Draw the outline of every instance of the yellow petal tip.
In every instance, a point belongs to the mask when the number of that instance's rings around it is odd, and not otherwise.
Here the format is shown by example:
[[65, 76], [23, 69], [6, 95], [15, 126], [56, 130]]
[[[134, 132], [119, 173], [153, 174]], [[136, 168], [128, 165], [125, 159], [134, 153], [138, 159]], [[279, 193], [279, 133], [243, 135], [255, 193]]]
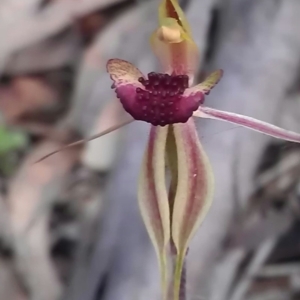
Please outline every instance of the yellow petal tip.
[[177, 0], [163, 0], [159, 8], [159, 19], [160, 25], [164, 25], [162, 24], [164, 23], [166, 18], [171, 18], [177, 21], [179, 25], [184, 31], [184, 32], [190, 36], [191, 34], [190, 27], [180, 6]]

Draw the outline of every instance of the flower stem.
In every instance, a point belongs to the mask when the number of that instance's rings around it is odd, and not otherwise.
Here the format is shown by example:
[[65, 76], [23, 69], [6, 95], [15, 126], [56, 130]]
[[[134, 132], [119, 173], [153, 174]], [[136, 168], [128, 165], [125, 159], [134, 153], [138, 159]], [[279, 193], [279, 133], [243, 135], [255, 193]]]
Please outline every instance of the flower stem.
[[176, 263], [176, 264], [174, 276], [174, 292], [173, 297], [174, 295], [174, 300], [185, 300], [185, 266], [184, 268], [185, 262], [185, 256], [184, 252], [178, 253]]
[[181, 277], [180, 288], [180, 294], [179, 299], [181, 300], [185, 300], [186, 298], [186, 274], [187, 276], [186, 267], [186, 261], [184, 258], [183, 264]]
[[161, 278], [161, 286], [163, 295], [163, 300], [167, 300], [168, 295], [168, 291], [167, 280], [168, 282], [167, 273], [167, 263], [165, 255], [163, 254], [160, 259]]

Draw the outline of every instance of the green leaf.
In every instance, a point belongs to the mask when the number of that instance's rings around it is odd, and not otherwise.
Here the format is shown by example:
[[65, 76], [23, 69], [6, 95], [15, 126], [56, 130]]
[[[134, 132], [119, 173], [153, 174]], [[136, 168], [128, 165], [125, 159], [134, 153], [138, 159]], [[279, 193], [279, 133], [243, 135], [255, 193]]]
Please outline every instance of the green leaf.
[[10, 129], [3, 125], [0, 125], [0, 155], [4, 155], [12, 151], [20, 149], [26, 146], [28, 141], [26, 136], [24, 133]]

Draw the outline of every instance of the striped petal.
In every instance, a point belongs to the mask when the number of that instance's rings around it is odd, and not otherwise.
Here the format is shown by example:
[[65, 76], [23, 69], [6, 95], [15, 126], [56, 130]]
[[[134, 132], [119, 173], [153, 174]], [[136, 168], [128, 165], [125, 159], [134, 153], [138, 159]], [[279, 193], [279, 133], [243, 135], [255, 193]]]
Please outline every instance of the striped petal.
[[138, 195], [139, 204], [143, 220], [151, 240], [158, 256], [161, 272], [163, 290], [166, 294], [167, 275], [166, 252], [166, 248], [170, 240], [170, 216], [167, 192], [165, 178], [165, 154], [166, 144], [169, 126], [162, 127], [158, 126], [152, 126], [140, 176]]
[[192, 38], [190, 28], [186, 20], [183, 12], [178, 4], [177, 0], [164, 0], [160, 6], [159, 11], [159, 20], [160, 26], [158, 30], [151, 35], [151, 43], [153, 50], [160, 60], [164, 71], [170, 74], [173, 73], [179, 75], [189, 75], [192, 80], [198, 65], [198, 49]]
[[176, 300], [179, 293], [182, 267], [189, 242], [196, 230], [203, 220], [207, 213], [212, 201], [213, 189], [213, 174], [207, 157], [200, 143], [193, 120], [191, 118], [186, 124], [177, 124], [173, 125], [173, 132], [177, 150], [178, 172], [178, 177], [176, 194], [174, 199], [174, 203], [171, 226], [172, 238], [177, 250], [177, 260], [174, 281], [174, 296]]
[[177, 190], [174, 202], [174, 207], [172, 219], [172, 236], [177, 250], [186, 250], [188, 242], [206, 214], [211, 203], [213, 188], [213, 174], [207, 157], [200, 143], [194, 123], [191, 118], [186, 124], [174, 124], [173, 127], [175, 140], [177, 149], [178, 169], [178, 181]]
[[300, 134], [295, 132], [289, 131], [268, 123], [246, 116], [234, 113], [218, 110], [212, 108], [200, 106], [198, 111], [194, 112], [194, 116], [205, 118], [209, 118], [214, 119], [221, 120], [236, 124], [265, 134], [276, 138], [294, 142], [300, 143]]
[[138, 119], [137, 105], [136, 96], [137, 95], [136, 90], [138, 88], [143, 88], [143, 86], [138, 80], [140, 77], [144, 78], [143, 74], [132, 64], [126, 61], [119, 59], [110, 59], [107, 63], [107, 71], [110, 75], [112, 80], [114, 81], [112, 88], [115, 88], [116, 93], [125, 110], [136, 119]]

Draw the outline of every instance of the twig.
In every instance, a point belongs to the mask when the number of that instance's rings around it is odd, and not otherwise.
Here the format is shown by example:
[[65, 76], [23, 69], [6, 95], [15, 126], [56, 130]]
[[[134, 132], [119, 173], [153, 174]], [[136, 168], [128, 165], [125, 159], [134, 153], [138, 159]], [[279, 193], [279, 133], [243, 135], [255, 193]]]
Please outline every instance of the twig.
[[229, 251], [218, 265], [215, 272], [214, 278], [215, 278], [213, 286], [212, 294], [210, 300], [222, 300], [227, 299], [231, 288], [236, 276], [240, 264], [245, 257], [246, 251], [240, 248], [228, 250]]
[[[14, 249], [15, 251], [16, 266], [23, 282], [28, 289], [32, 300], [55, 300], [61, 294], [61, 285], [58, 279], [49, 256], [49, 232], [48, 228], [49, 216], [49, 205], [58, 194], [63, 184], [63, 179], [78, 158], [78, 154], [76, 150], [62, 153], [52, 158], [52, 160], [32, 166], [31, 162], [51, 148], [55, 148], [56, 144], [46, 142], [40, 146], [27, 157], [23, 165], [16, 176], [12, 181], [9, 187], [8, 199], [10, 210]], [[38, 212], [38, 218], [29, 232], [25, 232], [29, 222], [33, 219], [36, 219], [36, 212]]]
[[299, 274], [300, 272], [300, 264], [298, 263], [289, 263], [285, 264], [271, 265], [265, 266], [258, 271], [256, 276], [260, 277], [261, 278], [268, 278], [286, 276], [290, 276], [294, 274]]
[[240, 300], [244, 299], [248, 289], [250, 286], [254, 278], [259, 270], [265, 262], [276, 244], [277, 240], [276, 238], [275, 238], [264, 241], [255, 254], [254, 257], [250, 263], [250, 264], [245, 273], [242, 277], [240, 281], [235, 288], [230, 299], [233, 300]]

